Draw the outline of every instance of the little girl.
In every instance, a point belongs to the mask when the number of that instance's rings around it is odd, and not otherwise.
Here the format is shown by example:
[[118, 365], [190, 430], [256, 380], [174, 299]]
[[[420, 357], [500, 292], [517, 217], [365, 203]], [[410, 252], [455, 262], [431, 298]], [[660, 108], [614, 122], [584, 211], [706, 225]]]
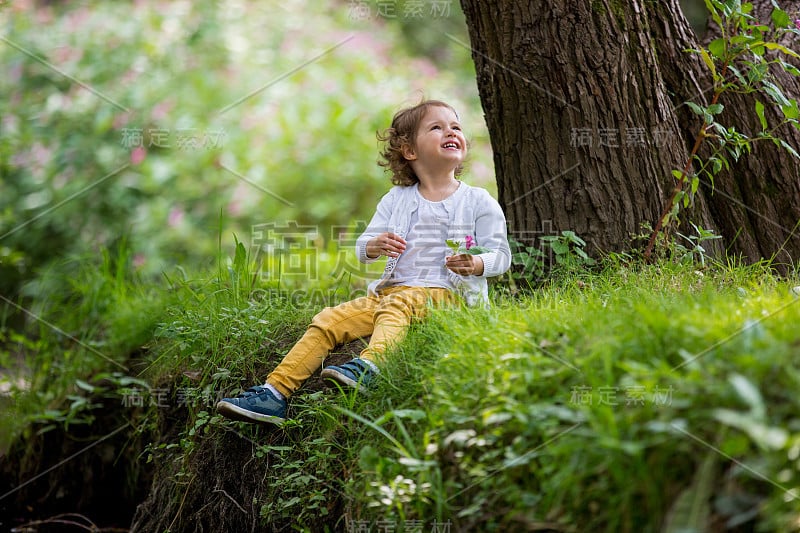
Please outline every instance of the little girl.
[[[449, 104], [434, 100], [426, 100], [415, 106], [401, 110], [394, 116], [391, 126], [379, 139], [386, 143], [380, 164], [391, 171], [394, 187], [382, 198], [368, 227], [356, 241], [356, 252], [360, 262], [371, 263], [386, 255], [386, 266], [382, 277], [370, 284], [367, 296], [326, 308], [316, 315], [305, 334], [267, 378], [266, 383], [252, 388], [235, 398], [225, 398], [215, 407], [222, 416], [240, 421], [279, 424], [285, 422], [287, 400], [323, 363], [330, 351], [338, 345], [371, 335], [369, 344], [358, 357], [340, 366], [327, 366], [320, 376], [350, 387], [366, 387], [379, 372], [381, 356], [402, 339], [411, 321], [423, 317], [429, 306], [440, 306], [457, 301], [459, 294], [469, 305], [488, 304], [487, 277], [500, 275], [509, 268], [511, 257], [506, 235], [505, 217], [498, 203], [483, 189], [469, 186], [457, 179], [462, 170], [468, 147], [456, 112]], [[452, 254], [446, 240], [465, 242], [481, 247], [479, 254]]]

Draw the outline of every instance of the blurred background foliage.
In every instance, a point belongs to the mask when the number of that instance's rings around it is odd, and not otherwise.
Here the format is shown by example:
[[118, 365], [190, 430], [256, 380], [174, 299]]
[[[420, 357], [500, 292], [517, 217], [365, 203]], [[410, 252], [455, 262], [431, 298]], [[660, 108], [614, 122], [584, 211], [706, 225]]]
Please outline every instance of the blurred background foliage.
[[[490, 145], [477, 92], [464, 17], [457, 0], [331, 1], [320, 0], [123, 2], [63, 2], [27, 0], [0, 6], [0, 61], [4, 73], [0, 83], [0, 295], [15, 301], [45, 300], [56, 291], [68, 289], [68, 279], [84, 261], [97, 261], [105, 249], [131, 262], [127, 267], [143, 278], [154, 278], [178, 264], [202, 270], [234, 250], [234, 236], [251, 245], [254, 225], [295, 228], [320, 249], [339, 255], [350, 251], [351, 239], [339, 239], [359, 222], [368, 220], [379, 197], [391, 187], [387, 176], [376, 164], [378, 149], [375, 133], [387, 127], [395, 110], [425, 97], [446, 99], [458, 108], [473, 146], [466, 181], [496, 191]], [[696, 29], [704, 24], [702, 0], [681, 0]], [[114, 252], [123, 241], [130, 251]]]
[[39, 299], [67, 287], [67, 277], [81, 263], [125, 242], [131, 267], [140, 277], [154, 277], [177, 264], [203, 269], [215, 265], [220, 251], [227, 256], [234, 247], [234, 235], [249, 245], [253, 226], [271, 224], [277, 228], [297, 223], [323, 249], [337, 244], [340, 229], [369, 219], [380, 196], [390, 188], [389, 178], [376, 163], [379, 147], [374, 133], [387, 127], [395, 110], [426, 97], [445, 99], [459, 108], [473, 147], [466, 181], [495, 190], [490, 147], [475, 84], [464, 19], [457, 1], [393, 2], [281, 1], [258, 2], [16, 2], [1, 9], [0, 100], [0, 292], [9, 299]]

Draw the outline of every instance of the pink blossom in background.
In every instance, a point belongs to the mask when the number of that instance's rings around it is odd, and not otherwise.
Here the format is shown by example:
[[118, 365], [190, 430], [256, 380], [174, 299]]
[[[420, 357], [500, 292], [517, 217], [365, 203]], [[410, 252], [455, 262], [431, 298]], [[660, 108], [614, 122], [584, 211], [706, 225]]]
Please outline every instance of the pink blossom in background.
[[19, 62], [6, 69], [9, 77], [8, 80], [11, 84], [15, 84], [21, 80], [23, 73], [23, 62]]
[[237, 216], [241, 213], [242, 209], [241, 202], [237, 200], [232, 200], [227, 207], [228, 214], [232, 216]]
[[174, 106], [174, 102], [168, 100], [159, 103], [154, 106], [151, 112], [151, 116], [153, 120], [157, 122], [165, 119]]
[[425, 59], [420, 59], [411, 61], [412, 68], [419, 73], [421, 77], [433, 78], [439, 75], [439, 71], [435, 64], [429, 60]]
[[132, 68], [124, 73], [120, 79], [120, 84], [131, 84], [140, 76], [142, 72], [136, 69]]
[[168, 225], [171, 227], [175, 227], [181, 223], [184, 217], [184, 211], [179, 208], [172, 208], [168, 216]]
[[332, 79], [329, 79], [322, 82], [321, 89], [327, 94], [331, 94], [335, 92], [339, 87], [336, 81]]
[[45, 27], [53, 23], [55, 17], [54, 17], [52, 8], [43, 6], [39, 6], [35, 11], [35, 19], [38, 24]]
[[116, 115], [115, 116], [112, 123], [112, 127], [115, 129], [120, 129], [128, 124], [130, 117], [130, 112], [123, 112]]
[[[474, 180], [473, 184], [489, 184], [494, 178], [494, 173], [493, 168], [480, 161], [473, 161], [469, 167], [469, 173], [471, 180]], [[489, 155], [489, 160], [492, 158]]]
[[465, 238], [465, 246], [468, 251], [471, 247], [475, 246], [475, 241], [473, 237], [469, 235], [468, 234]]
[[795, 25], [796, 28], [800, 30], [800, 19], [798, 19], [794, 21]]
[[330, 34], [331, 42], [339, 42], [345, 39], [350, 38], [345, 45], [346, 49], [352, 51], [358, 51], [369, 50], [370, 61], [374, 61], [379, 65], [392, 65], [395, 60], [391, 53], [391, 49], [383, 39], [380, 39], [371, 33], [366, 31], [333, 32]]
[[234, 190], [228, 206], [228, 213], [232, 216], [237, 216], [241, 215], [246, 207], [248, 207], [248, 200], [250, 193], [249, 187], [241, 183], [239, 183]]
[[131, 152], [130, 160], [133, 165], [138, 165], [143, 162], [146, 156], [146, 149], [142, 146], [136, 146]]
[[66, 45], [63, 45], [56, 48], [51, 55], [55, 64], [62, 65], [72, 63], [77, 63], [82, 58], [84, 53], [83, 49], [75, 47], [71, 47]]
[[66, 19], [71, 32], [76, 32], [81, 31], [86, 24], [90, 21], [91, 11], [85, 7], [82, 7], [69, 14]]
[[139, 268], [143, 266], [146, 262], [146, 257], [142, 254], [135, 254], [132, 260], [133, 265], [135, 268]]

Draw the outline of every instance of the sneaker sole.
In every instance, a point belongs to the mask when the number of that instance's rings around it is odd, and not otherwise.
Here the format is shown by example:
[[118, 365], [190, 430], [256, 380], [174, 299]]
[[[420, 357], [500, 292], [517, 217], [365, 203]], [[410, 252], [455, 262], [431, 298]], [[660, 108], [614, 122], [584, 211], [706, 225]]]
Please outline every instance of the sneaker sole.
[[359, 395], [370, 395], [371, 391], [370, 387], [362, 382], [356, 381], [334, 370], [328, 369], [323, 369], [320, 373], [320, 377], [354, 389]]
[[323, 369], [320, 373], [320, 377], [330, 379], [339, 383], [353, 388], [359, 388], [359, 383], [336, 371], [331, 369]]
[[228, 402], [221, 401], [216, 404], [216, 411], [223, 416], [229, 419], [243, 422], [254, 423], [262, 423], [280, 426], [287, 420], [277, 416], [261, 414], [241, 408]]

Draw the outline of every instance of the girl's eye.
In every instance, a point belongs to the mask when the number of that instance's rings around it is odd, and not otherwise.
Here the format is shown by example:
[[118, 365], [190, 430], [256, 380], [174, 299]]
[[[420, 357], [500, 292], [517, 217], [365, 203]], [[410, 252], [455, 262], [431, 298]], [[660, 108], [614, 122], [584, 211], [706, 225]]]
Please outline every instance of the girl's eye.
[[441, 127], [437, 125], [433, 125], [435, 126], [432, 126], [431, 130], [437, 129], [441, 129]]
[[461, 131], [461, 127], [459, 126], [454, 126], [453, 129], [459, 131]]

